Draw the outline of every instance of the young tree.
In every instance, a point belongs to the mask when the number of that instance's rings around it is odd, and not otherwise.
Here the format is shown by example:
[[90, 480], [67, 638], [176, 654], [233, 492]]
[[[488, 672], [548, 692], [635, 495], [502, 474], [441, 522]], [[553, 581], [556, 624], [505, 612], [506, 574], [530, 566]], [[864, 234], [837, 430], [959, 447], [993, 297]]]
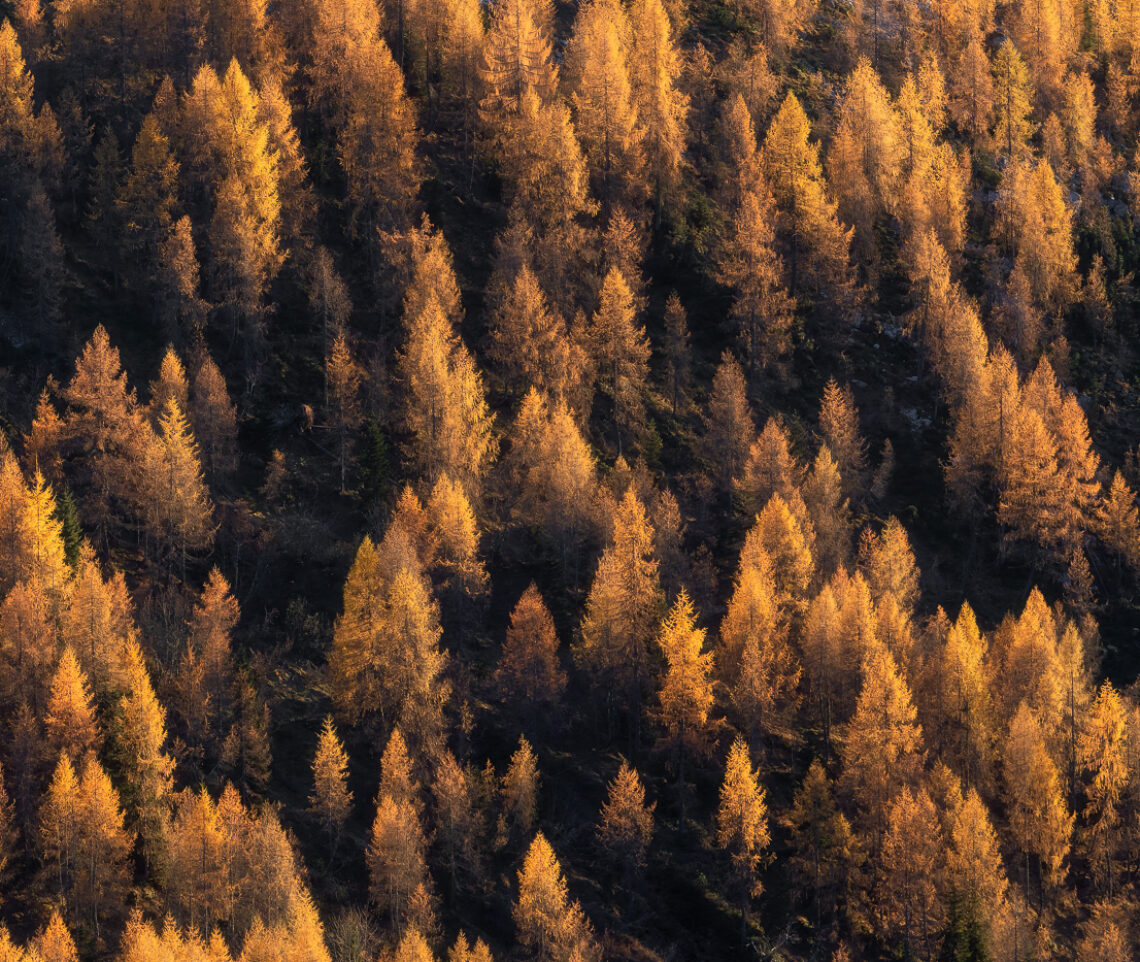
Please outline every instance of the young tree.
[[730, 856], [739, 893], [741, 917], [741, 940], [743, 945], [746, 938], [749, 909], [752, 899], [759, 896], [763, 890], [757, 874], [771, 841], [765, 791], [759, 782], [758, 773], [753, 770], [747, 745], [742, 739], [736, 738], [729, 752], [724, 779], [720, 791], [720, 800], [716, 815], [717, 844]]
[[537, 721], [539, 707], [556, 710], [568, 681], [558, 659], [559, 642], [552, 617], [533, 581], [518, 601], [511, 614], [500, 660], [494, 676], [495, 686], [503, 690], [516, 706], [529, 714]]
[[379, 800], [366, 855], [370, 880], [370, 898], [388, 917], [398, 934], [403, 930], [409, 911], [413, 894], [420, 885], [426, 888], [430, 881], [425, 859], [426, 842], [416, 809], [409, 802], [399, 802], [384, 794]]
[[817, 927], [835, 916], [840, 898], [844, 895], [849, 874], [856, 866], [860, 852], [858, 841], [835, 799], [831, 783], [821, 762], [815, 758], [796, 794], [792, 807], [785, 820], [791, 834], [794, 853], [789, 861], [792, 872], [801, 890], [812, 892]]
[[707, 407], [705, 445], [706, 455], [723, 489], [728, 490], [740, 475], [748, 455], [748, 444], [755, 431], [747, 396], [746, 384], [742, 370], [730, 352], [726, 350], [722, 355], [714, 376]]
[[43, 719], [47, 746], [52, 755], [63, 753], [73, 762], [77, 761], [89, 751], [98, 747], [101, 741], [101, 734], [87, 680], [70, 646], [64, 648], [51, 683], [45, 714]]
[[875, 647], [867, 654], [863, 667], [863, 682], [854, 713], [840, 737], [844, 787], [855, 796], [869, 831], [869, 847], [872, 853], [878, 852], [887, 828], [891, 801], [902, 787], [916, 778], [922, 745], [922, 730], [916, 720], [916, 713], [906, 681], [901, 677], [893, 657], [885, 648]]
[[360, 426], [361, 414], [358, 397], [363, 374], [353, 355], [344, 333], [340, 332], [335, 337], [325, 361], [328, 398], [329, 426], [335, 435], [341, 494], [346, 493], [347, 472], [353, 432]]
[[1025, 887], [1029, 892], [1031, 859], [1037, 864], [1042, 890], [1047, 880], [1052, 888], [1063, 880], [1063, 862], [1068, 853], [1074, 818], [1068, 811], [1063, 798], [1060, 775], [1047, 749], [1044, 734], [1028, 705], [1023, 702], [1011, 722], [1003, 753], [1005, 793], [1009, 814], [1010, 829], [1025, 860]]
[[907, 787], [903, 787], [891, 806], [879, 864], [880, 877], [875, 898], [878, 919], [886, 932], [902, 941], [908, 954], [929, 954], [935, 936], [943, 930], [946, 912], [941, 889], [943, 873], [944, 844], [937, 811], [928, 793], [921, 789], [914, 793]]
[[600, 386], [612, 398], [615, 439], [619, 453], [628, 445], [637, 441], [645, 431], [645, 408], [644, 397], [648, 380], [648, 365], [650, 350], [644, 327], [637, 323], [636, 309], [627, 280], [618, 269], [612, 267], [604, 279], [597, 310], [592, 317], [587, 335]]
[[625, 494], [614, 519], [613, 541], [603, 553], [587, 601], [581, 628], [581, 640], [572, 650], [576, 661], [590, 673], [597, 687], [605, 690], [610, 716], [617, 710], [616, 700], [620, 698], [629, 714], [635, 736], [638, 730], [644, 688], [650, 680], [649, 645], [657, 630], [663, 600], [659, 581], [658, 564], [653, 555], [653, 530], [647, 519], [644, 507], [631, 487]]
[[645, 863], [645, 855], [653, 834], [653, 813], [657, 803], [646, 805], [644, 786], [635, 770], [623, 758], [619, 770], [608, 786], [607, 799], [601, 810], [596, 832], [597, 839], [602, 848], [623, 867], [626, 885], [631, 885], [635, 875]]
[[684, 410], [688, 396], [691, 367], [691, 357], [690, 338], [686, 312], [675, 291], [671, 291], [665, 309], [665, 323], [666, 337], [665, 341], [666, 375], [665, 381], [668, 389], [673, 414], [677, 415], [679, 409]]
[[231, 400], [222, 374], [208, 353], [204, 352], [192, 377], [189, 413], [195, 438], [200, 445], [203, 465], [208, 475], [213, 479], [225, 478], [237, 467], [237, 412]]
[[511, 836], [519, 841], [530, 834], [537, 816], [537, 801], [539, 782], [539, 775], [536, 758], [529, 743], [524, 736], [520, 736], [518, 747], [511, 757], [508, 769], [502, 781], [502, 798], [505, 809], [504, 815]]
[[148, 867], [162, 865], [168, 841], [170, 806], [174, 760], [164, 749], [167, 737], [165, 709], [156, 697], [141, 651], [132, 641], [127, 648], [127, 687], [117, 709], [113, 741], [115, 758], [125, 781], [123, 799], [139, 838]]
[[191, 552], [204, 549], [212, 543], [215, 530], [213, 522], [213, 507], [202, 474], [197, 445], [188, 423], [177, 401], [169, 398], [159, 418], [158, 431], [144, 453], [144, 468], [148, 481], [140, 507], [150, 532], [160, 543], [171, 562], [178, 556], [184, 575], [188, 557]]
[[330, 716], [326, 718], [318, 739], [317, 750], [312, 763], [314, 790], [309, 798], [310, 808], [325, 832], [332, 838], [334, 854], [344, 824], [352, 808], [353, 794], [348, 788], [348, 759]]
[[685, 762], [687, 753], [703, 753], [709, 716], [714, 700], [711, 672], [713, 659], [712, 653], [702, 653], [705, 631], [696, 627], [696, 612], [683, 587], [662, 626], [658, 641], [668, 666], [659, 691], [660, 717], [666, 729], [666, 742], [674, 749], [678, 775], [678, 785], [681, 798], [681, 828], [685, 827]]
[[571, 902], [560, 864], [542, 832], [534, 837], [518, 876], [518, 895], [512, 911], [519, 943], [538, 962], [555, 962], [572, 959], [588, 962], [600, 958], [600, 953], [589, 924], [578, 902]]
[[867, 479], [866, 444], [859, 430], [859, 414], [849, 385], [842, 388], [832, 379], [826, 385], [821, 403], [819, 425], [822, 439], [835, 459], [849, 499], [853, 502], [861, 501], [866, 497]]
[[461, 483], [454, 481], [446, 474], [442, 474], [436, 482], [427, 505], [427, 512], [434, 546], [434, 567], [446, 574], [445, 586], [453, 591], [460, 591], [471, 599], [487, 592], [488, 578], [486, 570], [479, 556], [479, 532], [474, 511]]

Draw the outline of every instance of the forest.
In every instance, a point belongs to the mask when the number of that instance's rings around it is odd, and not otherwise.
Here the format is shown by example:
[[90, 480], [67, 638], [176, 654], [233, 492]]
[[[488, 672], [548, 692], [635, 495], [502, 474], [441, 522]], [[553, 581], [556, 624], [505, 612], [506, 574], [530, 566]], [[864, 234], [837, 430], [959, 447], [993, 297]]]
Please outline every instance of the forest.
[[0, 0], [0, 962], [678, 962], [693, 960], [1004, 962], [1124, 962], [1140, 956], [1140, 683], [1140, 0]]

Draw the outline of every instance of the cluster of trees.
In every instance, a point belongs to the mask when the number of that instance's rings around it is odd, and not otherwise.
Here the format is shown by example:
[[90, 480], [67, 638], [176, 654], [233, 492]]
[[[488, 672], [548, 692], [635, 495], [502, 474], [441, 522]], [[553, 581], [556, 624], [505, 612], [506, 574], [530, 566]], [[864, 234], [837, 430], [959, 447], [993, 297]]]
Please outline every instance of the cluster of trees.
[[0, 961], [414, 962], [723, 956], [1125, 960], [1140, 951], [1140, 706], [1131, 641], [1140, 563], [1135, 292], [1140, 211], [1140, 13], [1124, 0], [913, 3], [908, 0], [586, 0], [571, 10], [540, 0], [53, 2], [19, 0], [0, 9], [0, 335], [15, 359], [0, 387]]

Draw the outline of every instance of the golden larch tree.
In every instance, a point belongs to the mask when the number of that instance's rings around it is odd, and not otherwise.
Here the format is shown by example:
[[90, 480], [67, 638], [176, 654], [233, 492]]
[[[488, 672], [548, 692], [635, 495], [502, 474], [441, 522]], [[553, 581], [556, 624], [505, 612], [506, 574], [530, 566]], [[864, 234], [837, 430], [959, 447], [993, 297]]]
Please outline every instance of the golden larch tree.
[[657, 803], [646, 805], [645, 788], [635, 769], [623, 758], [618, 772], [607, 787], [607, 798], [601, 810], [596, 832], [598, 842], [606, 852], [624, 867], [627, 885], [631, 883], [634, 873], [644, 865], [646, 852], [653, 836], [653, 813]]
[[717, 845], [729, 855], [738, 890], [741, 915], [741, 937], [743, 943], [747, 930], [749, 908], [753, 899], [761, 894], [762, 888], [758, 875], [771, 841], [769, 828], [766, 794], [752, 765], [747, 743], [737, 737], [729, 751], [716, 814]]
[[683, 587], [661, 627], [658, 643], [668, 665], [658, 694], [660, 719], [666, 730], [665, 740], [675, 753], [679, 791], [681, 795], [681, 826], [685, 825], [685, 763], [687, 755], [704, 751], [710, 712], [714, 702], [712, 673], [713, 654], [704, 650], [705, 631], [696, 626], [696, 610]]
[[518, 895], [512, 910], [519, 943], [539, 962], [555, 962], [572, 959], [588, 962], [600, 958], [600, 950], [596, 943], [590, 926], [579, 903], [570, 899], [566, 882], [559, 861], [541, 831], [533, 840], [518, 875]]
[[426, 861], [426, 842], [416, 809], [409, 802], [399, 802], [386, 794], [379, 798], [366, 855], [370, 881], [370, 900], [386, 914], [397, 933], [403, 931], [413, 894], [419, 886], [426, 887], [430, 882]]
[[559, 642], [552, 617], [533, 581], [517, 602], [511, 614], [500, 660], [494, 676], [496, 685], [519, 708], [537, 716], [530, 706], [556, 708], [568, 681], [558, 659]]
[[653, 529], [635, 492], [630, 488], [624, 496], [615, 516], [612, 542], [602, 554], [588, 598], [580, 630], [582, 639], [572, 649], [576, 662], [587, 670], [596, 686], [606, 692], [608, 713], [618, 711], [617, 699], [623, 702], [634, 729], [638, 729], [644, 690], [650, 680], [650, 645], [659, 626], [659, 615], [663, 602], [657, 562], [653, 552]]
[[1031, 861], [1037, 865], [1042, 890], [1047, 883], [1051, 889], [1064, 879], [1063, 863], [1069, 852], [1074, 818], [1065, 804], [1060, 773], [1049, 753], [1042, 728], [1027, 704], [1023, 702], [1012, 720], [1003, 749], [1005, 798], [1008, 806], [1010, 830], [1025, 860], [1025, 886], [1029, 890]]
[[334, 852], [342, 828], [352, 808], [353, 794], [348, 787], [348, 758], [330, 716], [326, 718], [318, 739], [317, 748], [312, 764], [314, 788], [309, 798], [310, 808], [324, 830], [333, 840]]

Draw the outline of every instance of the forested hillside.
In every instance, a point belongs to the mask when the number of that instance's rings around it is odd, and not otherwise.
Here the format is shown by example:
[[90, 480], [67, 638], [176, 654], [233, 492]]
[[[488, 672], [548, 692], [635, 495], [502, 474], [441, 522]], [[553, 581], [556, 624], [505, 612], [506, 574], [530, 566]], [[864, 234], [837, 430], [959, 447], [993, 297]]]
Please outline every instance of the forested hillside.
[[0, 962], [672, 962], [713, 959], [1125, 962], [1140, 953], [1140, 514], [1140, 152], [1140, 1], [1101, 0], [0, 0]]

